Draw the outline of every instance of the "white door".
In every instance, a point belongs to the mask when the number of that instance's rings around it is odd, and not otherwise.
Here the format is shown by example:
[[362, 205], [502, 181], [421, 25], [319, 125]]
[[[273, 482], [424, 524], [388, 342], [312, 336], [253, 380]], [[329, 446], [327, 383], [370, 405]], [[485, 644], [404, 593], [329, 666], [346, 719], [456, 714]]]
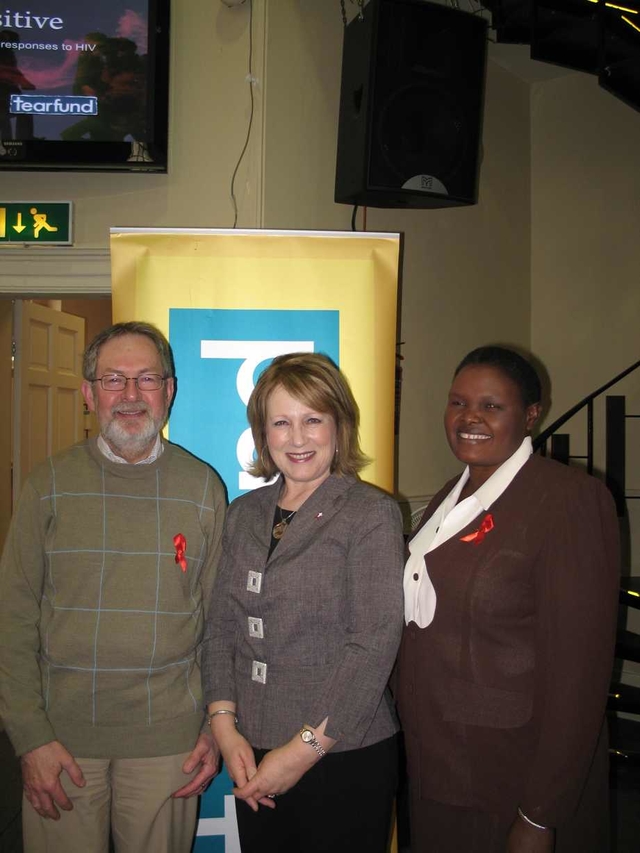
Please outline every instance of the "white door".
[[83, 438], [83, 399], [81, 393], [82, 376], [81, 372], [85, 323], [83, 318], [68, 314], [31, 302], [15, 301], [14, 330], [16, 345], [14, 368], [14, 407], [13, 490], [14, 506], [25, 479], [34, 466], [51, 455]]

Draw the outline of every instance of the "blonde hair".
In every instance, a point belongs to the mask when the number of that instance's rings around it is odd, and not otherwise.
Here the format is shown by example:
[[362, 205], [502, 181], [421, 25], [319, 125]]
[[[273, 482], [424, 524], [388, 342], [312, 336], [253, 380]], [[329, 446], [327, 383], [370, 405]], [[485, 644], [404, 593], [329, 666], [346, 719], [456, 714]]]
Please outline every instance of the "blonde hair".
[[260, 376], [248, 402], [247, 415], [251, 428], [257, 456], [249, 470], [252, 475], [269, 479], [279, 472], [269, 452], [266, 440], [267, 406], [270, 395], [278, 388], [282, 388], [294, 398], [302, 401], [320, 413], [330, 414], [335, 421], [337, 433], [337, 450], [331, 465], [331, 472], [340, 475], [356, 475], [370, 461], [360, 448], [359, 437], [359, 409], [346, 379], [330, 358], [320, 353], [292, 353], [276, 357]]

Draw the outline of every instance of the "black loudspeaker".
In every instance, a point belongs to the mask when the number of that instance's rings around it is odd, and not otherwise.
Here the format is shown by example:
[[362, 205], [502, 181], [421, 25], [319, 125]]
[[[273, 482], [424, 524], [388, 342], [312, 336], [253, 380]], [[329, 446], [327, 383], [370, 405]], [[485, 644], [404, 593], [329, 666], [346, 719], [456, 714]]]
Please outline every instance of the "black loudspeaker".
[[345, 27], [335, 193], [335, 202], [387, 208], [403, 207], [432, 208], [472, 204], [477, 202], [478, 168], [486, 62], [487, 24], [483, 18], [448, 7], [418, 0], [369, 0], [362, 20], [357, 16]]

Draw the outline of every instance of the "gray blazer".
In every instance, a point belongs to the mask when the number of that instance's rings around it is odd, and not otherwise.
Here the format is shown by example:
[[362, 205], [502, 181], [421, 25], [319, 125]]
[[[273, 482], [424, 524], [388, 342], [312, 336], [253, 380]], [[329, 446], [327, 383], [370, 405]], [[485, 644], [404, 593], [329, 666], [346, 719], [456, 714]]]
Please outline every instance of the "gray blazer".
[[398, 726], [387, 683], [397, 652], [403, 625], [403, 542], [400, 512], [394, 499], [355, 478], [330, 475], [302, 505], [269, 559], [267, 557], [281, 482], [240, 496], [229, 508], [223, 540], [223, 550], [207, 624], [203, 665], [205, 702], [227, 700], [236, 702], [240, 731], [255, 748], [271, 749], [287, 741], [305, 724], [316, 726], [328, 717], [326, 734], [337, 740], [334, 752], [368, 746], [396, 733]]

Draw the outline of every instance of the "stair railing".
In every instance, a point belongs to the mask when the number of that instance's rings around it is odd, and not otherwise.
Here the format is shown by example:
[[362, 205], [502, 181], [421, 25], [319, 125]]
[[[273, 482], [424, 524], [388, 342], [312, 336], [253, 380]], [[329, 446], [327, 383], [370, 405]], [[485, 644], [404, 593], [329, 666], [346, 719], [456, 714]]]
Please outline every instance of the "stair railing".
[[[547, 456], [547, 441], [551, 440], [551, 457], [568, 465], [570, 459], [586, 459], [586, 469], [589, 474], [593, 474], [594, 456], [594, 430], [593, 426], [594, 400], [640, 367], [640, 361], [637, 361], [572, 407], [534, 438], [533, 446], [542, 456]], [[614, 495], [619, 515], [624, 514], [626, 500], [640, 497], [640, 495], [627, 495], [625, 488], [625, 442], [616, 440], [616, 427], [623, 431], [625, 419], [639, 416], [625, 414], [625, 397], [607, 396], [606, 415], [607, 419], [606, 436], [606, 483]], [[569, 434], [558, 433], [559, 429], [584, 408], [586, 409], [587, 421], [587, 451], [585, 455], [571, 455], [569, 449]]]
[[[534, 440], [534, 450], [540, 450], [541, 455], [546, 455], [546, 441], [583, 408], [587, 406], [587, 424], [588, 434], [593, 435], [593, 401], [599, 396], [634, 371], [640, 367], [640, 360], [639, 360], [572, 407], [537, 436]], [[572, 457], [576, 458], [587, 458], [588, 471], [592, 474], [593, 462], [593, 448], [592, 443], [586, 457]]]
[[[534, 449], [546, 456], [547, 442], [551, 439], [551, 457], [568, 465], [570, 459], [586, 459], [587, 472], [593, 474], [593, 405], [595, 399], [640, 367], [640, 360], [626, 369], [575, 405], [538, 435], [533, 441]], [[639, 415], [626, 415], [624, 396], [606, 396], [606, 483], [615, 498], [619, 516], [624, 515], [625, 501], [640, 496], [625, 494], [625, 420]], [[640, 753], [637, 748], [638, 739], [637, 728], [640, 722], [632, 718], [621, 718], [616, 715], [620, 712], [640, 716], [640, 688], [616, 680], [611, 685], [608, 700], [608, 710], [614, 713], [612, 724], [613, 746], [610, 751], [611, 756], [627, 763], [640, 764]], [[558, 430], [583, 409], [587, 411], [587, 454], [580, 456], [570, 454], [568, 434], [559, 434]], [[615, 655], [617, 659], [640, 662], [640, 635], [626, 629], [618, 630]], [[620, 602], [621, 606], [640, 609], [640, 578], [627, 577], [622, 579]]]

